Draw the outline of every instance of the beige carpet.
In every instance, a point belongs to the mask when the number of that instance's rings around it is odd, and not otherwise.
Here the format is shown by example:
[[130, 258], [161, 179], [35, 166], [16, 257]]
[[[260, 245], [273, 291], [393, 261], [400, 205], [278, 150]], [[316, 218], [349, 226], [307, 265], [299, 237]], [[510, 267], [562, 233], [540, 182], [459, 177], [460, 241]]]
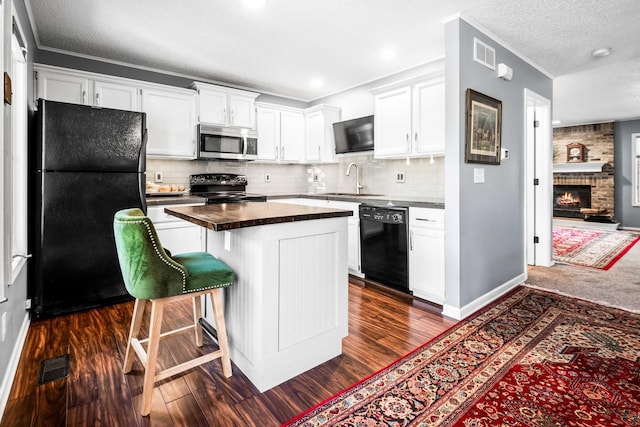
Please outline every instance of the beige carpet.
[[607, 271], [598, 269], [561, 264], [556, 264], [551, 267], [529, 266], [527, 284], [532, 286], [541, 288], [599, 303], [609, 306], [621, 308], [638, 313], [640, 313], [640, 243], [637, 243], [615, 264]]

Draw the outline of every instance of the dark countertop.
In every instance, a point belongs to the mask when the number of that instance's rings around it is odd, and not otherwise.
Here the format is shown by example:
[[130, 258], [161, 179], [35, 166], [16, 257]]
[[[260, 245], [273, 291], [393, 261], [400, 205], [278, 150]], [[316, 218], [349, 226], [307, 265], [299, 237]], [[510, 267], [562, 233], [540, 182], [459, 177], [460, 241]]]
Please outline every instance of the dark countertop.
[[437, 209], [445, 209], [444, 202], [419, 197], [403, 196], [371, 195], [364, 194], [358, 195], [353, 194], [323, 193], [299, 193], [297, 194], [277, 194], [267, 195], [267, 200], [287, 198], [304, 198], [362, 203], [380, 206], [419, 207]]
[[163, 209], [166, 213], [207, 228], [214, 231], [230, 230], [239, 228], [281, 223], [338, 217], [352, 216], [353, 212], [349, 210], [326, 208], [280, 203], [258, 202], [250, 202], [248, 203], [235, 203], [215, 204], [200, 206], [176, 206]]
[[167, 205], [189, 204], [193, 204], [197, 203], [204, 204], [206, 199], [202, 197], [192, 196], [189, 193], [184, 195], [168, 196], [147, 196], [146, 201], [148, 206]]
[[[367, 195], [340, 194], [332, 193], [284, 193], [282, 194], [273, 194], [267, 195], [267, 201], [272, 200], [286, 198], [308, 198], [312, 199], [340, 201], [371, 204], [381, 206], [387, 206], [391, 205], [401, 207], [420, 207], [438, 209], [444, 209], [444, 202], [426, 198], [405, 196]], [[167, 205], [171, 205], [205, 203], [205, 198], [185, 194], [181, 196], [148, 196], [146, 199], [148, 206]]]

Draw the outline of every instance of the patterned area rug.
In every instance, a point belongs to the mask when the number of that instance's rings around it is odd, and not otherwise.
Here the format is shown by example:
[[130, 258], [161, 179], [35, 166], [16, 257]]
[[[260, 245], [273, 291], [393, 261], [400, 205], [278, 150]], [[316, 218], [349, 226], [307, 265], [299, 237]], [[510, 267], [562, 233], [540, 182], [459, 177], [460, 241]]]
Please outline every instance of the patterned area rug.
[[564, 227], [553, 227], [553, 259], [557, 262], [597, 268], [607, 270], [618, 260], [640, 239], [637, 235], [620, 231], [609, 231]]
[[285, 426], [544, 426], [640, 426], [640, 315], [526, 287], [519, 287], [496, 303], [456, 325], [448, 331], [377, 373], [291, 420]]

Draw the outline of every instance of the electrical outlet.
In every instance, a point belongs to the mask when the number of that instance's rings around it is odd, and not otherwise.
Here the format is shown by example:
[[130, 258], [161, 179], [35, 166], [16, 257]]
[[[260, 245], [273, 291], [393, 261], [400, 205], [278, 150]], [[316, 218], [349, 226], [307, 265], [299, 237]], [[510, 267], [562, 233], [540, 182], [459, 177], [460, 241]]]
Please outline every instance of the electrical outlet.
[[265, 173], [264, 178], [265, 182], [269, 183], [271, 180], [270, 173]]
[[396, 182], [399, 183], [404, 183], [405, 181], [405, 176], [404, 172], [397, 172], [396, 175]]
[[2, 319], [1, 321], [2, 325], [1, 327], [2, 331], [1, 336], [2, 334], [2, 342], [4, 342], [6, 338], [7, 328], [7, 312], [4, 312], [2, 315]]
[[160, 171], [156, 172], [155, 171], [155, 175], [154, 179], [156, 183], [162, 183], [163, 181], [163, 172], [158, 172]]

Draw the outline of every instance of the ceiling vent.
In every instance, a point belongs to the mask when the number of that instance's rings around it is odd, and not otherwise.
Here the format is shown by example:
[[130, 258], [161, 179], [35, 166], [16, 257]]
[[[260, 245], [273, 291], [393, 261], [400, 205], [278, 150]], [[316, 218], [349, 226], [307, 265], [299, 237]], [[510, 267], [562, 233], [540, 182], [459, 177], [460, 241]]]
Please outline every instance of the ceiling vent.
[[492, 70], [495, 70], [495, 49], [484, 43], [478, 39], [474, 37], [474, 60]]

